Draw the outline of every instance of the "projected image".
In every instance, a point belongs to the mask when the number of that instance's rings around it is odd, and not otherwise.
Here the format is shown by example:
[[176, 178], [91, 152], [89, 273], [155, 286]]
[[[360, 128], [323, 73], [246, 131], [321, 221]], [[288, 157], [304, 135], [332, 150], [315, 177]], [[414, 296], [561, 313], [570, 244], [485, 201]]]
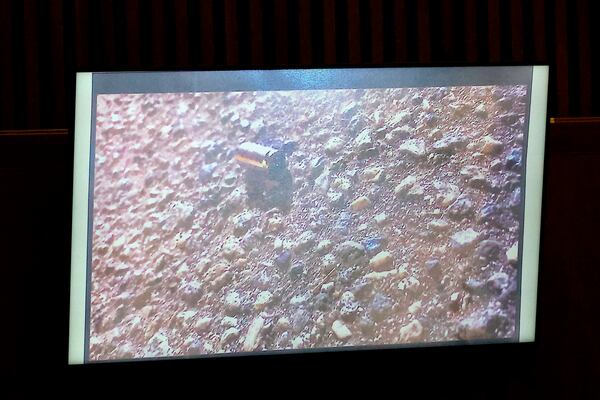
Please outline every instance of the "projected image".
[[527, 86], [454, 87], [209, 93], [123, 94], [98, 95], [94, 162], [89, 343], [90, 361], [348, 346], [391, 345], [485, 339], [513, 339], [517, 337], [519, 264], [518, 253], [522, 214], [522, 169], [527, 108]]

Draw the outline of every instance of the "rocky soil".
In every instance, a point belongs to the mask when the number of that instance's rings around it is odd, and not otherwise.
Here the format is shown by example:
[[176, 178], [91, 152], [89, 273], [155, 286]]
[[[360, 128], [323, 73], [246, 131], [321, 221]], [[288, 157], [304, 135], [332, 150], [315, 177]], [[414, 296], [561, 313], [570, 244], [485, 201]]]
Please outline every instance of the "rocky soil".
[[[526, 108], [526, 87], [520, 86], [222, 93], [99, 95], [96, 133], [90, 327], [90, 360], [194, 355], [230, 352], [506, 338], [516, 338], [518, 297], [518, 247], [522, 194], [522, 161]], [[294, 199], [290, 210], [261, 209], [247, 200], [243, 169], [233, 158], [236, 146], [259, 135], [297, 142], [297, 150], [287, 159], [294, 179]]]

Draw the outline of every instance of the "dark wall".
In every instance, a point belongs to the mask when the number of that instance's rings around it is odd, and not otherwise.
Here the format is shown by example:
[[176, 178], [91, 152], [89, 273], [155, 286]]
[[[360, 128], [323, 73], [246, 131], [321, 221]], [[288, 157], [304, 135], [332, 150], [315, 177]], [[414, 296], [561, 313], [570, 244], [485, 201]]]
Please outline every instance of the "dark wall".
[[598, 68], [598, 25], [591, 19], [598, 14], [600, 4], [590, 0], [439, 0], [201, 0], [141, 0], [89, 2], [85, 0], [5, 0], [0, 3], [0, 100], [0, 129], [62, 128], [71, 126], [73, 107], [74, 73], [83, 70], [122, 70], [226, 68], [271, 66], [305, 66], [391, 64], [401, 65], [444, 64], [536, 63], [551, 64], [550, 116], [600, 115], [600, 101], [591, 94], [599, 91], [598, 79], [592, 76], [592, 71]]

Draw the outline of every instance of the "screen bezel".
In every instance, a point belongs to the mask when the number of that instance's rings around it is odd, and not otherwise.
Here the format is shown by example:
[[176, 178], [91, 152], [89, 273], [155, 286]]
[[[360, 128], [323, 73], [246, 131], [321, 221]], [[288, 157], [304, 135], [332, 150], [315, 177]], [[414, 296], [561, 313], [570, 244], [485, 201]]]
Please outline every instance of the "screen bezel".
[[[507, 79], [513, 85], [509, 74], [517, 68], [530, 68], [530, 94], [525, 179], [523, 238], [519, 251], [521, 263], [520, 297], [518, 342], [531, 342], [535, 340], [536, 302], [540, 236], [548, 77], [548, 66], [510, 66], [506, 67], [372, 68], [219, 71], [171, 72], [77, 73], [74, 148], [73, 199], [71, 261], [71, 282], [69, 344], [68, 364], [80, 364], [88, 362], [86, 349], [89, 332], [88, 322], [89, 292], [89, 239], [91, 222], [90, 209], [93, 194], [90, 189], [93, 181], [93, 139], [95, 135], [95, 96], [104, 93], [162, 93], [171, 92], [314, 89], [437, 86], [452, 85], [457, 86], [464, 85], [473, 86], [497, 83]], [[329, 351], [405, 347], [401, 345], [394, 345], [314, 349], [310, 351]], [[289, 352], [307, 352], [307, 350], [280, 350], [273, 352], [229, 353], [225, 356]], [[463, 342], [434, 342], [417, 345], [426, 347], [463, 344]], [[169, 79], [166, 84], [157, 78], [166, 74], [180, 79]], [[394, 85], [390, 87], [390, 79], [395, 78]], [[134, 361], [145, 361], [150, 359], [141, 358]], [[210, 357], [208, 354], [194, 357]]]

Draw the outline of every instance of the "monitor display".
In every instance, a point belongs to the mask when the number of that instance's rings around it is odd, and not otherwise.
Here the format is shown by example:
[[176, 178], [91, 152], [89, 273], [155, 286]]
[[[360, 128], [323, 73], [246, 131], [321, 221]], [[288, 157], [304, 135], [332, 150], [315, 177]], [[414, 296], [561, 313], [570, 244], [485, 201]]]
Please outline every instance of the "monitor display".
[[518, 66], [510, 67], [399, 68], [170, 72], [82, 73], [77, 75], [69, 363], [80, 363], [280, 352], [531, 341], [534, 337], [548, 67]]

